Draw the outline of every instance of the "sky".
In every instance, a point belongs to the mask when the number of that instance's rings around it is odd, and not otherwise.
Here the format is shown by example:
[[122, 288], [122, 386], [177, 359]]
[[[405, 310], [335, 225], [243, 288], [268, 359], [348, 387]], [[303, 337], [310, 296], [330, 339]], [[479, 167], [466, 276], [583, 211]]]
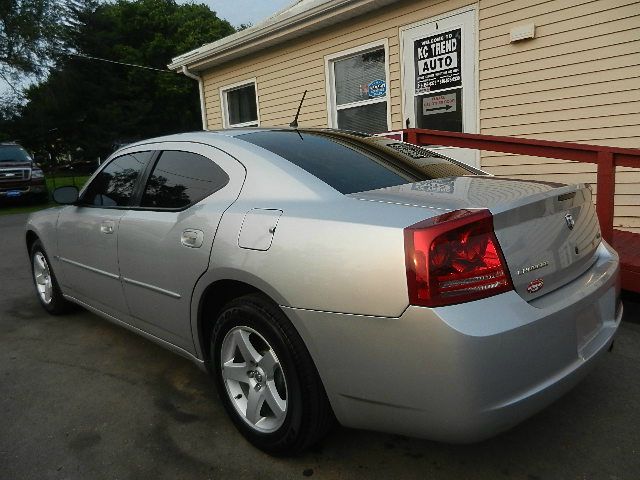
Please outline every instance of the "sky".
[[[294, 3], [294, 0], [196, 0], [196, 3], [205, 3], [213, 10], [217, 12], [218, 16], [227, 20], [233, 25], [237, 26], [250, 23], [254, 25], [273, 14], [291, 4]], [[187, 1], [182, 1], [179, 3], [190, 3]]]

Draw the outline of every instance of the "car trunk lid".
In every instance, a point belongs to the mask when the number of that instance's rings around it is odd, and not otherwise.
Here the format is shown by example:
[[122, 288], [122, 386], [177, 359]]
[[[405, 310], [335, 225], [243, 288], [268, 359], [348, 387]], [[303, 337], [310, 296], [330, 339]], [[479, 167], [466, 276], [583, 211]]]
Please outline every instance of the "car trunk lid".
[[351, 194], [352, 198], [426, 208], [431, 212], [425, 218], [455, 210], [480, 208], [489, 209], [492, 213], [495, 232], [504, 254], [515, 289], [525, 300], [529, 301], [554, 290], [570, 282], [590, 267], [595, 260], [595, 251], [601, 240], [600, 231], [589, 187], [584, 184], [568, 185], [546, 182], [534, 182], [488, 176], [465, 176], [444, 178]]

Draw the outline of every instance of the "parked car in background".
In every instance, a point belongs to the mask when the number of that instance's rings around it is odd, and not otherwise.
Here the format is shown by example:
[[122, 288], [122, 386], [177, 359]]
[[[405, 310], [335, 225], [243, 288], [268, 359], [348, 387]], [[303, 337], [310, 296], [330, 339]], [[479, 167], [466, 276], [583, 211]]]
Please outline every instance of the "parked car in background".
[[301, 451], [320, 439], [335, 418], [343, 425], [452, 442], [474, 442], [504, 431], [540, 410], [574, 386], [611, 345], [622, 316], [618, 255], [601, 237], [590, 190], [586, 184], [566, 185], [498, 178], [425, 149], [386, 138], [330, 130], [252, 129], [174, 135], [136, 143], [113, 153], [82, 189], [63, 187], [54, 191], [54, 199], [65, 206], [31, 214], [25, 230], [38, 300], [52, 315], [65, 312], [71, 301], [187, 357], [212, 373], [223, 403], [235, 425], [254, 445], [276, 455]]
[[37, 165], [25, 149], [16, 143], [0, 143], [0, 199], [27, 200], [44, 202], [48, 200], [48, 195], [44, 173], [42, 169]]

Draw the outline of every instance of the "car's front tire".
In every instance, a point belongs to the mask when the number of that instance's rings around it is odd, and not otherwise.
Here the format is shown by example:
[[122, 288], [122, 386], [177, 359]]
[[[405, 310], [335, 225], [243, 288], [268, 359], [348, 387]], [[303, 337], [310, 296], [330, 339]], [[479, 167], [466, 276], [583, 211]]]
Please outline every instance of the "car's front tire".
[[238, 298], [225, 306], [219, 316], [214, 327], [211, 340], [211, 366], [222, 402], [237, 428], [255, 446], [271, 454], [280, 455], [299, 453], [321, 439], [333, 423], [333, 415], [322, 384], [311, 358], [300, 336], [279, 307], [263, 296], [253, 294]]
[[31, 247], [30, 253], [32, 272], [32, 276], [38, 299], [45, 310], [53, 315], [58, 315], [66, 313], [73, 309], [73, 305], [64, 298], [63, 296], [47, 255], [40, 240], [36, 240]]

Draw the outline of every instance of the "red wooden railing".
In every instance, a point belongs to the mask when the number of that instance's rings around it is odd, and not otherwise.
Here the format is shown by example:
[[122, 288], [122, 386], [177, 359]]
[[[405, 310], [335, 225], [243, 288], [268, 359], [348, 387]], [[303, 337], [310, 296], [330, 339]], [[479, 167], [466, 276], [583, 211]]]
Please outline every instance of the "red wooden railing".
[[615, 184], [615, 174], [617, 166], [640, 168], [640, 149], [623, 148], [508, 137], [494, 136], [421, 129], [407, 129], [402, 131], [403, 140], [416, 145], [435, 145], [475, 149], [559, 159], [597, 164], [597, 196], [596, 207], [603, 238], [615, 247], [621, 257], [623, 288], [640, 293], [640, 235], [613, 229]]

